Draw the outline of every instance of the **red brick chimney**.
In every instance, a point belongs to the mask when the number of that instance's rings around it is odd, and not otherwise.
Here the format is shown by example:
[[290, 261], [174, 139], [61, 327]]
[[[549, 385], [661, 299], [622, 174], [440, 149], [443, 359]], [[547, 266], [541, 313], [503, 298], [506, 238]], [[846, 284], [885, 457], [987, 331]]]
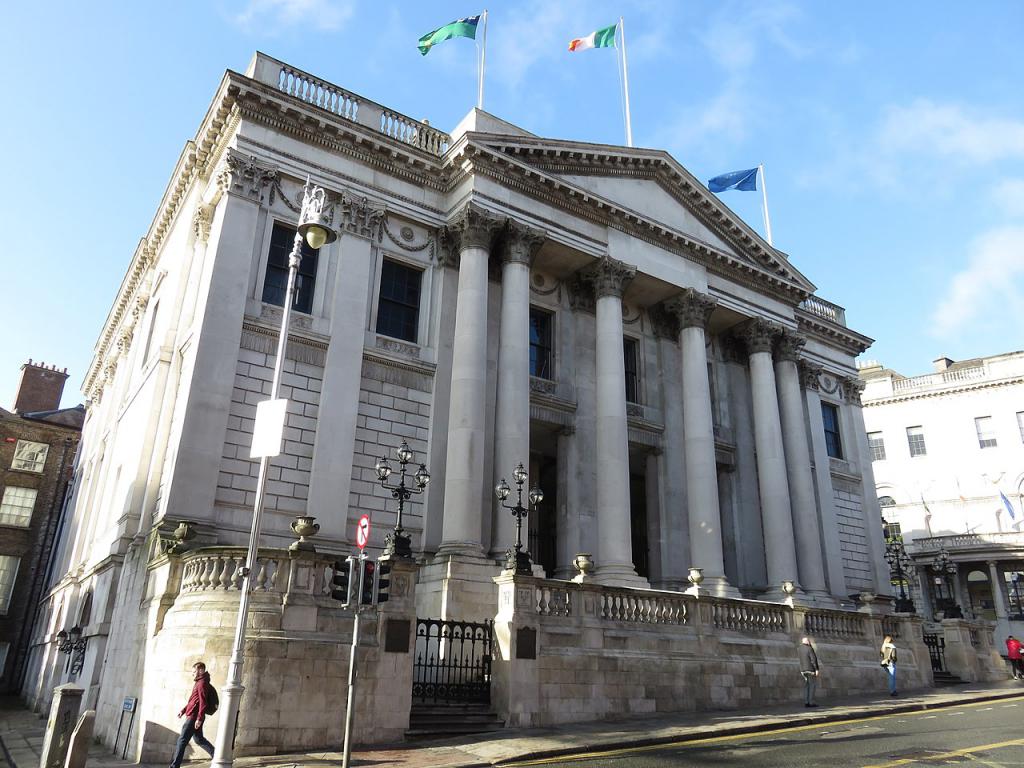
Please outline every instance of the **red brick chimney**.
[[68, 377], [67, 369], [58, 370], [56, 366], [47, 367], [45, 363], [35, 364], [30, 358], [27, 363], [21, 366], [21, 376], [15, 398], [14, 411], [18, 413], [26, 413], [55, 410], [59, 408], [64, 386]]

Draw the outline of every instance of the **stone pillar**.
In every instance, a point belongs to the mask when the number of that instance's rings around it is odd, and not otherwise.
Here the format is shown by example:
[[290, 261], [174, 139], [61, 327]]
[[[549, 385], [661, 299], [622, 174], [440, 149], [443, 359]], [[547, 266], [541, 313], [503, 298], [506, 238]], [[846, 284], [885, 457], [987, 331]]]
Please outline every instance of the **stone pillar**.
[[783, 439], [792, 507], [793, 521], [797, 552], [800, 583], [806, 591], [820, 599], [825, 599], [827, 595], [818, 514], [811, 472], [811, 463], [799, 370], [796, 364], [806, 339], [785, 330], [777, 342], [775, 369]]
[[687, 566], [703, 568], [704, 580], [701, 588], [714, 595], [739, 597], [738, 591], [727, 582], [725, 572], [711, 396], [708, 376], [705, 331], [717, 301], [689, 287], [681, 295], [666, 302], [666, 309], [676, 316], [680, 323], [680, 344], [682, 352], [682, 377], [684, 456], [686, 481], [686, 495], [691, 557]]
[[492, 213], [471, 204], [464, 208], [449, 227], [459, 255], [459, 279], [453, 347], [449, 425], [445, 469], [444, 516], [439, 554], [459, 553], [482, 556], [483, 513], [491, 508], [491, 501], [483, 497], [484, 488], [492, 485], [483, 481], [486, 415], [488, 260], [493, 237], [504, 222]]
[[571, 427], [564, 427], [558, 432], [557, 443], [557, 490], [556, 495], [558, 507], [556, 537], [558, 567], [553, 577], [567, 580], [575, 577], [576, 572], [572, 564], [575, 555], [582, 552], [579, 460], [579, 452], [575, 429]]
[[[772, 346], [780, 329], [765, 320], [758, 318], [750, 321], [742, 332], [748, 349], [754, 419], [754, 433], [767, 570], [768, 588], [765, 598], [782, 601], [786, 597], [780, 587], [784, 580], [799, 581], [790, 498], [775, 377], [772, 358]], [[803, 595], [798, 586], [796, 597]]]
[[[529, 266], [532, 258], [543, 241], [543, 233], [510, 220], [502, 261], [502, 284], [497, 372], [497, 396], [494, 432], [495, 440], [495, 484], [500, 476], [511, 479], [513, 471], [519, 462], [529, 469], [530, 431], [530, 375], [529, 366], [530, 344], [529, 310], [530, 306]], [[515, 519], [492, 495], [493, 523], [490, 550], [492, 557], [502, 558], [506, 550], [515, 544]], [[530, 488], [535, 484], [531, 478]]]
[[81, 687], [70, 683], [55, 687], [42, 748], [39, 768], [63, 768], [73, 731], [76, 725], [84, 691]]
[[994, 605], [997, 621], [1008, 621], [1008, 610], [1006, 596], [1004, 590], [1005, 582], [997, 561], [987, 561], [990, 577], [991, 590], [993, 595]]
[[598, 540], [595, 579], [598, 583], [620, 586], [646, 586], [646, 582], [637, 576], [632, 560], [628, 444], [622, 323], [622, 295], [635, 274], [635, 268], [605, 256], [584, 274], [584, 279], [593, 285], [596, 298], [596, 456]]

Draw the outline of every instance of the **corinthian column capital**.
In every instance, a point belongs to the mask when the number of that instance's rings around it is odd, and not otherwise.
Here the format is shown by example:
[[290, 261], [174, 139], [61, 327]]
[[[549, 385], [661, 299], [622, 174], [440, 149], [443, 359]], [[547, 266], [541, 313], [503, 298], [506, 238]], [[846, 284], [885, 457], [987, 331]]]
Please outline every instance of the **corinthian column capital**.
[[806, 338], [794, 332], [784, 328], [776, 339], [776, 355], [778, 360], [783, 361], [798, 362], [802, 350], [806, 343]]
[[747, 347], [748, 354], [752, 355], [759, 352], [772, 352], [775, 341], [781, 330], [778, 326], [762, 318], [753, 318], [743, 325], [740, 331], [740, 335]]
[[803, 388], [807, 390], [818, 391], [820, 387], [819, 381], [819, 377], [823, 369], [820, 365], [801, 359], [798, 364], [801, 384]]
[[502, 256], [502, 262], [520, 263], [528, 266], [547, 237], [543, 231], [530, 227], [514, 220], [510, 219], [508, 225]]
[[637, 267], [615, 260], [609, 256], [604, 256], [595, 263], [585, 268], [581, 274], [581, 278], [592, 287], [597, 299], [610, 295], [621, 299], [626, 288], [635, 276]]
[[474, 247], [484, 248], [489, 250], [496, 234], [504, 226], [506, 219], [476, 205], [471, 203], [463, 207], [448, 224], [448, 231], [454, 242], [457, 252]]
[[862, 405], [861, 399], [861, 395], [866, 385], [865, 382], [857, 377], [844, 377], [840, 383], [844, 398], [848, 403], [859, 406]]
[[664, 301], [665, 309], [678, 319], [681, 329], [692, 327], [699, 327], [706, 330], [710, 318], [717, 304], [717, 300], [693, 288], [686, 288], [678, 295]]
[[240, 195], [258, 201], [262, 200], [264, 188], [278, 179], [278, 170], [265, 165], [254, 155], [247, 156], [233, 149], [229, 149], [216, 176], [216, 182], [223, 193]]

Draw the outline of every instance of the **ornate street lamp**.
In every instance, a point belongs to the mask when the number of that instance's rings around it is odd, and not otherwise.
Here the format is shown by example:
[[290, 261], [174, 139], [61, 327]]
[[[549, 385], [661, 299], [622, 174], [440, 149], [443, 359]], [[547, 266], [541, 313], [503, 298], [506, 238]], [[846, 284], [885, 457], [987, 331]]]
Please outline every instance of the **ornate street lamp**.
[[1019, 591], [1019, 583], [1021, 580], [1021, 572], [1014, 572], [1011, 577], [1011, 581], [1013, 589], [1015, 608], [1016, 606], [1016, 617], [1020, 617], [1024, 612], [1024, 608], [1022, 608], [1020, 592]]
[[958, 572], [958, 566], [951, 559], [944, 547], [933, 559], [930, 566], [935, 575], [934, 581], [941, 596], [943, 585], [949, 597], [936, 596], [936, 607], [945, 612], [947, 618], [956, 618], [963, 614], [961, 609], [955, 602], [953, 591], [948, 580]]
[[[238, 569], [242, 579], [233, 648], [229, 663], [227, 681], [222, 691], [219, 722], [215, 742], [215, 754], [210, 768], [231, 768], [233, 761], [234, 736], [240, 703], [243, 691], [242, 674], [252, 575], [256, 570], [262, 513], [269, 468], [270, 456], [264, 455], [260, 459], [251, 529], [245, 565]], [[329, 225], [326, 208], [326, 193], [324, 189], [311, 184], [307, 177], [297, 231], [289, 257], [288, 274], [269, 400], [277, 400], [279, 396], [297, 276], [302, 257], [302, 244], [304, 239], [314, 251], [337, 239], [337, 234]]]
[[886, 540], [885, 559], [889, 566], [891, 579], [899, 585], [900, 594], [895, 603], [895, 613], [915, 613], [915, 606], [907, 591], [908, 577], [912, 572], [913, 561], [907, 552], [902, 541], [898, 538], [893, 537]]
[[[507, 550], [505, 566], [506, 570], [513, 570], [518, 575], [532, 575], [532, 567], [530, 554], [522, 550], [521, 532], [523, 519], [529, 512], [529, 507], [524, 507], [522, 503], [522, 490], [528, 476], [521, 461], [513, 472], [513, 477], [517, 486], [518, 502], [514, 505], [508, 505], [504, 502], [510, 494], [511, 490], [504, 477], [495, 488], [495, 493], [504, 508], [509, 509], [516, 518], [516, 543], [514, 549]], [[538, 485], [528, 492], [529, 505], [534, 507], [543, 501], [544, 495]]]
[[431, 479], [424, 463], [420, 464], [413, 477], [416, 487], [408, 487], [406, 483], [407, 465], [413, 461], [414, 454], [404, 439], [395, 452], [400, 464], [400, 479], [398, 485], [391, 485], [387, 482], [393, 470], [386, 457], [382, 455], [375, 465], [375, 471], [382, 487], [391, 491], [392, 497], [398, 501], [398, 514], [394, 532], [386, 537], [384, 555], [392, 555], [399, 558], [412, 559], [411, 538], [405, 534], [402, 524], [404, 505], [413, 495], [422, 493]]
[[69, 655], [76, 652], [83, 652], [86, 648], [87, 644], [87, 640], [82, 637], [82, 629], [76, 625], [71, 628], [68, 632], [62, 630], [57, 633], [56, 638], [58, 642], [58, 647], [60, 652]]

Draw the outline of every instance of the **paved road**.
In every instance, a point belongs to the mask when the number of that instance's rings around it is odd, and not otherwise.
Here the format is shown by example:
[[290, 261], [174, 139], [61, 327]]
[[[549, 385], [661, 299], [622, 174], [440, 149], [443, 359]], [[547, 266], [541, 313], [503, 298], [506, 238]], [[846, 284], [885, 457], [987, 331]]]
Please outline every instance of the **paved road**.
[[769, 732], [713, 738], [691, 743], [639, 748], [508, 764], [518, 766], [568, 766], [572, 768], [737, 768], [765, 767], [808, 768], [819, 765], [831, 768], [894, 768], [905, 766], [977, 765], [989, 768], [1024, 767], [1024, 697], [1007, 700], [919, 712], [871, 717], [839, 723], [799, 727]]

